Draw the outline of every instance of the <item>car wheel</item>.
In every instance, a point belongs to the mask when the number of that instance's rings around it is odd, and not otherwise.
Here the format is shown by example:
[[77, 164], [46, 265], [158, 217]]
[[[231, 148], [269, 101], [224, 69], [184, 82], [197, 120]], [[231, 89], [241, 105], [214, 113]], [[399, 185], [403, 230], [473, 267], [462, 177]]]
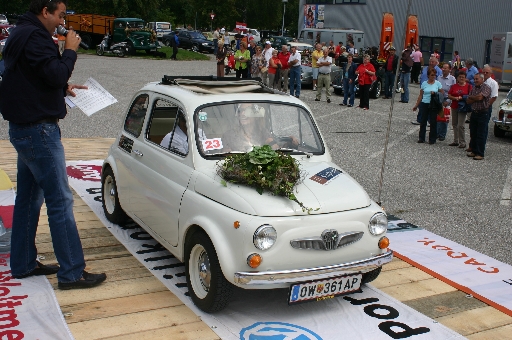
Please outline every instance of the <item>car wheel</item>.
[[369, 272], [363, 274], [362, 279], [362, 283], [360, 284], [365, 284], [373, 281], [378, 277], [382, 269], [382, 267], [379, 267]]
[[112, 169], [108, 166], [107, 166], [102, 176], [102, 204], [104, 212], [106, 216], [109, 221], [115, 224], [122, 224], [127, 218], [126, 214], [121, 207], [118, 196], [117, 187], [114, 175]]
[[131, 55], [135, 55], [136, 53], [136, 51], [134, 47], [132, 42], [130, 41], [128, 41], [126, 42], [128, 54]]
[[191, 50], [191, 51], [195, 52], [199, 52], [199, 49], [197, 45], [192, 45]]
[[507, 131], [500, 129], [495, 123], [494, 128], [494, 135], [495, 137], [499, 137], [500, 138], [505, 136], [506, 132]]
[[337, 95], [342, 95], [343, 93], [343, 92], [341, 88], [333, 88], [334, 93]]
[[88, 46], [90, 47], [92, 42], [92, 39], [90, 35], [86, 34], [81, 37], [83, 43]]
[[233, 286], [225, 278], [222, 272], [215, 249], [208, 236], [205, 233], [199, 232], [193, 235], [187, 244], [187, 258], [185, 263], [186, 267], [186, 276], [189, 294], [195, 305], [205, 312], [209, 313], [219, 311], [227, 306], [231, 298]]
[[96, 54], [99, 56], [102, 56], [104, 53], [103, 47], [102, 49], [99, 45], [96, 50]]
[[380, 94], [381, 94], [382, 84], [380, 81], [376, 81], [376, 82], [373, 86], [373, 87], [370, 92], [370, 97], [374, 99], [379, 98]]

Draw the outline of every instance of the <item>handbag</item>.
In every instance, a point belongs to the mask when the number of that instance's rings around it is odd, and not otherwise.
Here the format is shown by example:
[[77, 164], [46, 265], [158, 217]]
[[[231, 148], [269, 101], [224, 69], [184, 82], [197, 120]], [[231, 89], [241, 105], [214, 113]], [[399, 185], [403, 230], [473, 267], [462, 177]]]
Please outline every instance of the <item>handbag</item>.
[[265, 73], [268, 72], [268, 68], [266, 67], [262, 67], [261, 69], [261, 73]]
[[435, 111], [439, 113], [439, 111], [442, 111], [443, 107], [439, 94], [439, 92], [433, 92], [435, 93], [431, 94], [431, 100], [429, 105], [428, 108], [431, 111]]
[[458, 107], [457, 108], [459, 112], [464, 113], [468, 113], [472, 111], [471, 105], [466, 102], [465, 100], [462, 100], [457, 102]]

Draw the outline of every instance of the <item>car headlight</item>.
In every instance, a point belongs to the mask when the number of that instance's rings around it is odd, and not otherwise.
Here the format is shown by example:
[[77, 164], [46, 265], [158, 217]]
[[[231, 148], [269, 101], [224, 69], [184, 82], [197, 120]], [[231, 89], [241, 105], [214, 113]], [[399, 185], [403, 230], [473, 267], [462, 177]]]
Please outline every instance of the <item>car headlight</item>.
[[277, 232], [272, 226], [268, 225], [263, 225], [258, 227], [254, 234], [253, 238], [253, 242], [256, 248], [262, 250], [266, 250], [272, 247], [275, 243], [277, 239]]
[[374, 214], [371, 218], [368, 226], [369, 230], [372, 235], [379, 235], [385, 233], [387, 230], [387, 226], [388, 222], [387, 217], [384, 213], [379, 212], [379, 213]]
[[202, 43], [203, 46], [208, 46], [210, 44], [208, 43]]

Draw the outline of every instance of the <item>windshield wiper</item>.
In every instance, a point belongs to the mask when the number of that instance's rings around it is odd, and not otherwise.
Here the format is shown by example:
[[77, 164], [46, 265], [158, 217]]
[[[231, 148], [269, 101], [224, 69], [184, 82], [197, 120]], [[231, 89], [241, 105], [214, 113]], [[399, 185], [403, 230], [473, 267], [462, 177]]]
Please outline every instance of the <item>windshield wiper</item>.
[[289, 152], [295, 152], [303, 154], [307, 156], [307, 158], [311, 158], [313, 155], [313, 154], [308, 152], [295, 149], [291, 148], [279, 148], [278, 151]]
[[233, 154], [244, 154], [247, 152], [239, 151], [232, 151], [228, 152], [212, 154], [206, 154], [206, 156], [225, 156]]

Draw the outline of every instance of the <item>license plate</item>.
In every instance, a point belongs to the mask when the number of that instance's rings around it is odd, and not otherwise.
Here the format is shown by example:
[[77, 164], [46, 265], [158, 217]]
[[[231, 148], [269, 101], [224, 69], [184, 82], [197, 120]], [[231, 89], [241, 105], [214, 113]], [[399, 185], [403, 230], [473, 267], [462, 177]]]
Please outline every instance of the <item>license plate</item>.
[[344, 295], [352, 292], [359, 291], [362, 279], [362, 274], [353, 275], [333, 278], [313, 281], [296, 284], [290, 287], [289, 298], [288, 305], [312, 301], [319, 301], [333, 298], [340, 295]]

